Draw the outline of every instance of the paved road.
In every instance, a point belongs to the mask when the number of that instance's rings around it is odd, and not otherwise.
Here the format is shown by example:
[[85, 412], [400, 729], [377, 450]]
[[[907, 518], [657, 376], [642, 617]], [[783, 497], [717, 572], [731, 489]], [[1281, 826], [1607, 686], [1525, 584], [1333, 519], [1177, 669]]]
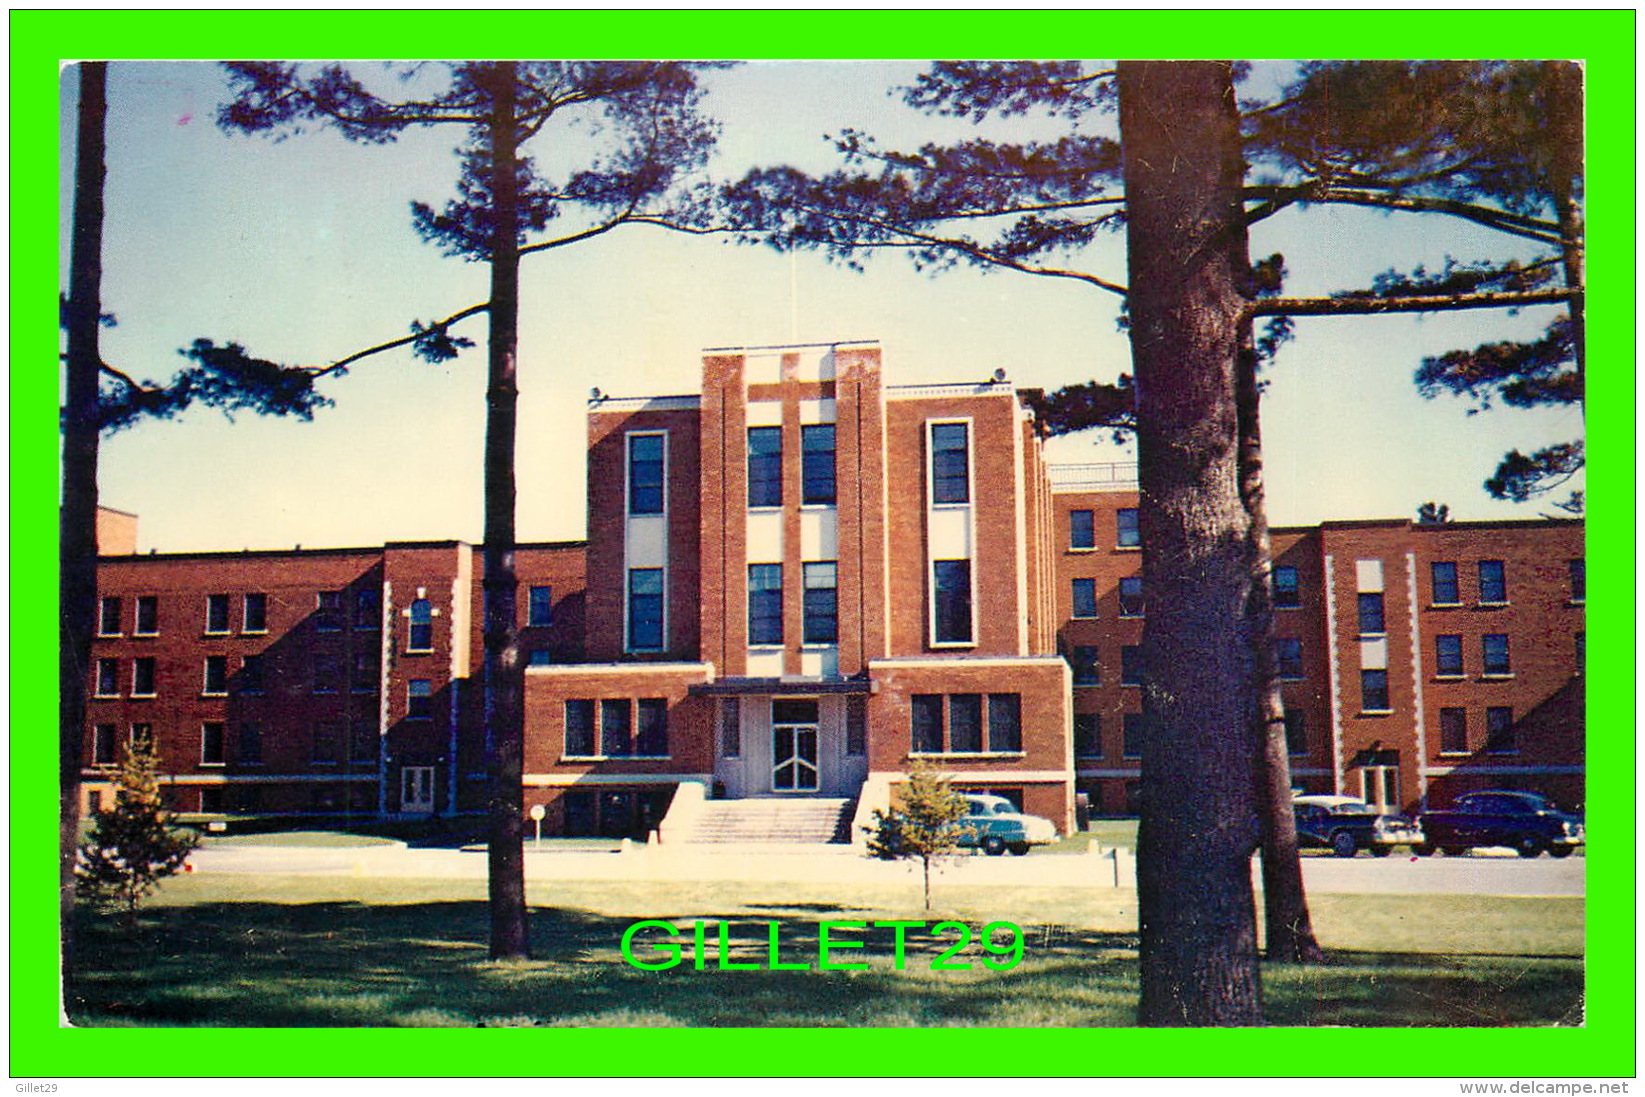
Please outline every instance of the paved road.
[[[631, 848], [619, 853], [529, 851], [525, 866], [528, 879], [651, 880], [752, 880], [895, 884], [907, 881], [913, 866], [867, 859], [839, 846], [838, 851], [818, 852], [815, 847]], [[1529, 860], [1478, 854], [1457, 858], [1307, 858], [1303, 860], [1305, 884], [1310, 893], [1433, 893], [1543, 896], [1583, 896], [1586, 864], [1583, 858]], [[193, 870], [202, 873], [484, 878], [488, 869], [483, 851], [410, 849], [397, 845], [343, 848], [213, 845], [192, 855]], [[1134, 886], [1133, 866], [1123, 851], [1118, 863], [1111, 854], [1004, 857], [963, 856], [943, 869], [944, 883], [1005, 886]]]

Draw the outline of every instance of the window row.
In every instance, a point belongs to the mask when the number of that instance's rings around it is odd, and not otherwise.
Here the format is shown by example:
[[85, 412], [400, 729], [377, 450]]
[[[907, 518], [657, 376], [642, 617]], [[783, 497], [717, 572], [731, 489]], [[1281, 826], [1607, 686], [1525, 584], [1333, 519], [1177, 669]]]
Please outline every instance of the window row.
[[[838, 642], [837, 564], [833, 560], [802, 563], [802, 642], [809, 644], [834, 644]], [[779, 645], [784, 643], [783, 602], [783, 564], [749, 564], [748, 573], [748, 643], [752, 646]]]
[[[1086, 577], [1071, 579], [1071, 616], [1077, 619], [1092, 619], [1098, 617], [1098, 579]], [[1119, 617], [1142, 617], [1146, 611], [1141, 576], [1121, 577], [1117, 583]]]
[[[1070, 514], [1070, 548], [1074, 550], [1089, 550], [1097, 547], [1097, 540], [1095, 518], [1097, 512], [1090, 510], [1072, 510]], [[1141, 544], [1139, 517], [1137, 508], [1117, 508], [1115, 513], [1114, 545], [1119, 548], [1139, 548]]]
[[919, 694], [911, 696], [912, 752], [916, 754], [1012, 753], [1022, 752], [1021, 705], [1020, 695], [1015, 693], [959, 693], [955, 694]]
[[571, 758], [628, 757], [668, 757], [668, 704], [664, 698], [619, 699], [570, 699], [565, 702], [564, 757]]
[[[1463, 636], [1456, 634], [1444, 634], [1435, 637], [1435, 675], [1444, 678], [1459, 678], [1465, 675]], [[1486, 677], [1506, 677], [1512, 674], [1508, 634], [1483, 634], [1481, 638], [1481, 674]]]
[[[262, 634], [268, 631], [268, 594], [251, 591], [238, 597], [240, 632], [247, 634]], [[206, 594], [203, 632], [209, 635], [225, 635], [233, 631], [233, 612], [236, 601], [232, 595], [224, 594]], [[321, 591], [316, 593], [314, 626], [317, 631], [342, 631], [344, 617], [344, 591]], [[160, 630], [160, 600], [158, 595], [143, 595], [133, 598], [132, 636], [156, 636]], [[355, 629], [377, 629], [380, 624], [380, 593], [375, 587], [361, 587], [354, 592], [352, 622]], [[100, 599], [98, 634], [104, 637], [123, 635], [125, 600], [122, 596], [105, 596]]]
[[[1077, 758], [1102, 758], [1105, 753], [1102, 738], [1102, 715], [1095, 713], [1074, 713], [1074, 753]], [[1143, 713], [1124, 713], [1122, 718], [1121, 757], [1127, 759], [1141, 759], [1146, 723]], [[1305, 717], [1304, 711], [1287, 707], [1284, 711], [1285, 731], [1289, 753], [1296, 756], [1308, 753]]]
[[[1477, 603], [1483, 605], [1502, 605], [1509, 603], [1509, 596], [1505, 563], [1500, 560], [1479, 560], [1475, 568]], [[1431, 605], [1463, 605], [1458, 563], [1451, 561], [1434, 561], [1430, 565], [1431, 585]], [[1582, 571], [1582, 561], [1572, 561], [1573, 600], [1580, 601], [1582, 596], [1576, 592]]]
[[[1506, 706], [1491, 706], [1484, 710], [1485, 739], [1483, 748], [1486, 753], [1501, 754], [1513, 754], [1519, 752], [1513, 708]], [[1463, 707], [1447, 707], [1439, 709], [1440, 753], [1449, 755], [1470, 754], [1475, 749], [1471, 742], [1469, 712]]]
[[[784, 503], [783, 474], [783, 430], [776, 426], [750, 427], [747, 432], [747, 504], [750, 508], [779, 507]], [[834, 505], [836, 501], [836, 446], [835, 425], [830, 423], [805, 425], [800, 428], [801, 484], [801, 503], [808, 505]]]
[[[200, 692], [206, 696], [226, 696], [231, 692], [256, 696], [265, 692], [267, 684], [267, 664], [263, 654], [249, 654], [241, 657], [238, 675], [231, 679], [229, 655], [204, 656]], [[314, 693], [336, 693], [344, 690], [345, 664], [340, 654], [321, 652], [311, 658], [311, 688]], [[379, 687], [379, 663], [376, 651], [355, 652], [346, 680], [350, 693], [375, 693]], [[129, 696], [143, 698], [157, 696], [156, 658], [141, 657], [131, 660]], [[116, 658], [98, 658], [93, 696], [97, 698], [116, 698], [121, 696], [121, 660]]]
[[[1098, 645], [1074, 645], [1068, 650], [1067, 659], [1072, 670], [1072, 681], [1075, 686], [1101, 686], [1102, 676]], [[1141, 686], [1143, 682], [1143, 661], [1141, 645], [1125, 645], [1121, 647], [1120, 677], [1119, 684], [1126, 686]]]
[[[357, 720], [352, 722], [320, 720], [309, 727], [308, 756], [312, 764], [374, 764], [378, 759], [380, 740], [375, 721]], [[201, 766], [223, 766], [231, 762], [228, 724], [219, 720], [200, 723], [198, 759]], [[264, 761], [265, 726], [259, 721], [245, 721], [236, 725], [232, 761], [240, 765], [261, 765]], [[93, 726], [91, 764], [99, 768], [110, 768], [119, 764], [120, 728], [113, 723], [100, 723]], [[156, 741], [152, 723], [132, 723], [124, 738], [134, 753], [153, 753]]]

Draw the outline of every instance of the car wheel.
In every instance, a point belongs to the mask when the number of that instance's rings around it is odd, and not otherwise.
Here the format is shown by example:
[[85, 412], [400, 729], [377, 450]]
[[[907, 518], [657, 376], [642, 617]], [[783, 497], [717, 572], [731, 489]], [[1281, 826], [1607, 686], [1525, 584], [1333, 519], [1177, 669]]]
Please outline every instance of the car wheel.
[[1379, 844], [1370, 846], [1370, 852], [1374, 857], [1384, 858], [1389, 856], [1392, 852], [1392, 847], [1384, 844]]
[[1548, 851], [1551, 857], [1558, 859], [1570, 857], [1574, 852], [1574, 847], [1565, 845], [1553, 846]]
[[1414, 854], [1419, 857], [1427, 857], [1432, 855], [1435, 851], [1435, 847], [1427, 843], [1419, 843], [1411, 847]]
[[1004, 840], [996, 835], [985, 836], [981, 844], [984, 853], [990, 856], [1000, 856], [1005, 852], [1006, 844]]
[[1016, 856], [1023, 856], [1029, 853], [1030, 847], [1028, 843], [1012, 843], [1009, 848], [1011, 853]]
[[1339, 831], [1331, 836], [1331, 850], [1335, 856], [1345, 858], [1353, 857], [1357, 851], [1357, 844], [1353, 835], [1346, 831]]
[[1539, 857], [1545, 848], [1541, 840], [1534, 835], [1526, 834], [1518, 837], [1514, 844], [1515, 851], [1520, 857], [1529, 859]]

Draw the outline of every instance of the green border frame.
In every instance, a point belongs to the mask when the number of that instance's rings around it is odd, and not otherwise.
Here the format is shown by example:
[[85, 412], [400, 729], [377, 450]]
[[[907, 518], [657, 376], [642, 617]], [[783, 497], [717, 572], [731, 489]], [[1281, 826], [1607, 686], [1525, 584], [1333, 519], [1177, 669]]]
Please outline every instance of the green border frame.
[[167, 1053], [143, 1030], [59, 1028], [55, 976], [55, 735], [53, 631], [55, 617], [56, 373], [31, 366], [11, 371], [11, 1053], [10, 1076], [231, 1076], [267, 1070], [271, 1049], [312, 1076], [612, 1074], [781, 1076], [800, 1073], [849, 1075], [1178, 1076], [1329, 1076], [1355, 1073], [1373, 1061], [1397, 1077], [1629, 1077], [1636, 1072], [1634, 573], [1635, 11], [1606, 11], [752, 11], [396, 12], [11, 11], [12, 361], [44, 364], [58, 353], [55, 311], [46, 279], [57, 275], [56, 183], [59, 64], [78, 57], [220, 59], [253, 43], [260, 56], [404, 57], [426, 55], [433, 40], [448, 55], [481, 56], [533, 39], [557, 55], [753, 57], [1061, 56], [1069, 53], [1257, 57], [1406, 56], [1583, 58], [1589, 79], [1589, 332], [1595, 400], [1589, 402], [1589, 556], [1592, 566], [1589, 726], [1606, 763], [1589, 769], [1588, 1017], [1583, 1029], [1402, 1031], [1373, 1058], [1344, 1052], [1365, 1042], [1301, 1030], [1006, 1030], [979, 1042], [919, 1049], [906, 1030], [649, 1030], [641, 1061], [626, 1030], [197, 1030]]

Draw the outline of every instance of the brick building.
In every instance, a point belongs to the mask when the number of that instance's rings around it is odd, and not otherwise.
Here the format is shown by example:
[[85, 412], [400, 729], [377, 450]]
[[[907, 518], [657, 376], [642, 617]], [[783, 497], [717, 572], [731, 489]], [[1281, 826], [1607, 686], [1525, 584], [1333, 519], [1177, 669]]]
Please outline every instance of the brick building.
[[[642, 835], [663, 821], [681, 787], [717, 799], [882, 797], [915, 756], [932, 757], [964, 788], [997, 791], [1068, 829], [1078, 790], [1102, 813], [1133, 810], [1141, 739], [1141, 627], [1146, 614], [1133, 471], [1125, 466], [1047, 466], [1030, 413], [1001, 373], [982, 382], [899, 387], [884, 384], [874, 344], [709, 352], [700, 395], [590, 401], [587, 542], [522, 545], [517, 555], [526, 682], [526, 801], [546, 807], [545, 831]], [[455, 814], [483, 810], [485, 741], [481, 716], [480, 553], [461, 541], [313, 551], [136, 555], [130, 516], [110, 516], [124, 554], [104, 553], [85, 758], [87, 798], [103, 797], [120, 741], [151, 739], [180, 810], [387, 815]], [[1537, 788], [1570, 803], [1582, 800], [1582, 529], [1579, 522], [1458, 523], [1428, 528], [1390, 520], [1274, 531], [1277, 629], [1296, 784], [1404, 807], [1478, 786]]]

